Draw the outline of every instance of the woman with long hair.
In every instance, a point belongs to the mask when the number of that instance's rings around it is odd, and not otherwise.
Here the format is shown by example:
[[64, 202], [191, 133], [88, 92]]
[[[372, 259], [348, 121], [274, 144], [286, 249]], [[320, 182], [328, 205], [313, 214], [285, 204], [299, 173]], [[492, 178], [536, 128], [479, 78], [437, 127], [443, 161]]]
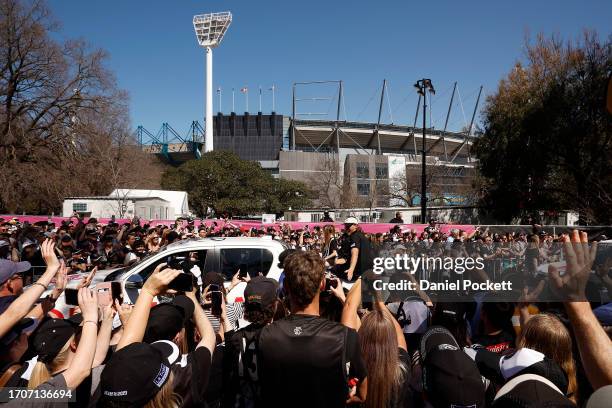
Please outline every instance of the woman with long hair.
[[363, 317], [358, 334], [360, 342], [361, 351], [368, 373], [367, 398], [363, 405], [367, 408], [382, 408], [402, 406], [405, 397], [404, 386], [407, 382], [409, 357], [406, 350], [406, 345], [402, 331], [398, 324], [384, 304], [378, 302], [376, 309]]
[[374, 310], [360, 319], [358, 313], [358, 308], [361, 303], [362, 279], [359, 278], [348, 293], [342, 315], [341, 322], [347, 327], [358, 330], [360, 349], [368, 374], [367, 383], [367, 397], [362, 406], [366, 408], [382, 408], [407, 406], [412, 396], [410, 392], [409, 377], [410, 358], [407, 351], [407, 346], [401, 327], [383, 302], [378, 300], [374, 302]]
[[333, 266], [338, 255], [338, 245], [337, 241], [335, 237], [335, 227], [331, 224], [325, 226], [323, 230], [324, 239], [323, 240], [323, 247], [322, 254], [325, 261], [331, 266]]
[[526, 322], [517, 341], [517, 348], [527, 348], [535, 350], [543, 354], [557, 363], [563, 370], [567, 376], [568, 384], [566, 395], [575, 403], [578, 401], [578, 389], [576, 375], [576, 367], [572, 352], [572, 340], [568, 330], [558, 317], [548, 313], [534, 315]]

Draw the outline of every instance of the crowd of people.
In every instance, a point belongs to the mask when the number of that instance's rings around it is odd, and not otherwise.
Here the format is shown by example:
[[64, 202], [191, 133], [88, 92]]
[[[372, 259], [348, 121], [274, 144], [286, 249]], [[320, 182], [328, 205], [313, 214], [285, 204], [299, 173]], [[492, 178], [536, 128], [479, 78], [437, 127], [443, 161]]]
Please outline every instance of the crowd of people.
[[[576, 231], [555, 235], [536, 227], [530, 231], [495, 232], [486, 228], [441, 232], [434, 219], [421, 233], [399, 224], [386, 233], [364, 234], [356, 217], [345, 219], [342, 230], [331, 224], [291, 229], [287, 223], [272, 227], [245, 228], [228, 221], [204, 225], [185, 218], [170, 225], [154, 225], [138, 219], [123, 223], [103, 223], [75, 215], [58, 226], [47, 220], [30, 225], [15, 219], [0, 219], [0, 386], [43, 390], [74, 389], [75, 402], [12, 400], [7, 406], [177, 407], [478, 407], [605, 407], [612, 401], [612, 304], [602, 298], [587, 303], [590, 282], [595, 275], [599, 289], [612, 290], [610, 256], [601, 259], [586, 233]], [[287, 244], [279, 260], [284, 273], [280, 282], [262, 275], [235, 274], [230, 284], [221, 273], [207, 272], [188, 292], [169, 289], [176, 277], [188, 272], [162, 264], [146, 279], [134, 304], [115, 302], [102, 304], [91, 288], [91, 278], [80, 281], [74, 315], [59, 318], [52, 309], [73, 275], [116, 266], [128, 266], [175, 241], [219, 236], [270, 236]], [[497, 275], [514, 274], [527, 282], [516, 300], [499, 300], [495, 293], [470, 293], [455, 301], [418, 290], [392, 292], [385, 297], [367, 290], [375, 256], [400, 254], [483, 257], [486, 265], [471, 279], [492, 279]], [[227, 287], [246, 281], [242, 303], [226, 302]], [[397, 273], [390, 277], [417, 280], [426, 275], [444, 276], [445, 270], [420, 270], [416, 275]], [[558, 294], [560, 302], [537, 302], [548, 289]], [[537, 270], [544, 261], [552, 264], [544, 275]], [[565, 261], [563, 274], [552, 262]]]

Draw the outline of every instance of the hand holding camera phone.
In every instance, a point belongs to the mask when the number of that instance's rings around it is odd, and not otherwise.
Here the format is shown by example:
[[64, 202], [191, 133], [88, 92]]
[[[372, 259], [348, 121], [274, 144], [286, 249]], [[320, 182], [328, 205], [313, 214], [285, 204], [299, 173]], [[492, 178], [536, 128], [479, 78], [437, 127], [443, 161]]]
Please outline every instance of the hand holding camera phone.
[[336, 288], [338, 284], [337, 279], [336, 281], [336, 276], [330, 273], [326, 273], [325, 282], [325, 291], [331, 291], [332, 288]]
[[[106, 306], [114, 304], [115, 300], [119, 301], [119, 303], [123, 303], [122, 284], [118, 281], [111, 282], [101, 282], [93, 288], [98, 298], [98, 304], [101, 306]], [[78, 306], [78, 289], [74, 288], [66, 288], [64, 292], [65, 298], [65, 304], [73, 306]]]
[[207, 303], [211, 309], [211, 313], [216, 317], [220, 317], [222, 313], [222, 306], [223, 298], [222, 289], [219, 285], [215, 284], [210, 284], [205, 291], [205, 307]]

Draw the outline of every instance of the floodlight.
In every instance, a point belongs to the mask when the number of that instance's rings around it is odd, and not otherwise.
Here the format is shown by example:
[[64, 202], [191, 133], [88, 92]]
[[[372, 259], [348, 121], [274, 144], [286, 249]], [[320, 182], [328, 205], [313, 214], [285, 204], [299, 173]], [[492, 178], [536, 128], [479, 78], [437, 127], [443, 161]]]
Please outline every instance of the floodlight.
[[232, 20], [232, 16], [231, 12], [223, 12], [219, 13], [212, 13], [193, 16], [193, 24], [199, 45], [205, 48], [206, 52], [206, 100], [205, 123], [205, 152], [213, 151], [213, 136], [212, 115], [213, 110], [212, 85], [212, 49], [218, 46], [221, 42]]
[[200, 46], [214, 48], [220, 44], [232, 20], [232, 16], [231, 12], [221, 12], [219, 13], [212, 13], [194, 16], [193, 23], [198, 42]]

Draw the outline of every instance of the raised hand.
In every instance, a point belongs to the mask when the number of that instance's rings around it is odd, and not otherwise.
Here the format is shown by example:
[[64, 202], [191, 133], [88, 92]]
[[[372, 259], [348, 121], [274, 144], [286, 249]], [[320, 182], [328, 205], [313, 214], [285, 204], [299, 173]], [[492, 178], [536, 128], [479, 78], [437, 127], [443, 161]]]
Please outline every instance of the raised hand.
[[91, 290], [87, 288], [80, 288], [78, 294], [78, 301], [79, 307], [83, 316], [83, 321], [90, 320], [96, 322], [98, 321], [98, 302], [97, 295]]
[[567, 301], [586, 301], [585, 289], [593, 263], [595, 259], [597, 248], [597, 243], [593, 241], [590, 250], [588, 244], [588, 236], [586, 232], [581, 232], [573, 230], [570, 237], [564, 235], [563, 250], [566, 262], [566, 273], [561, 277], [558, 270], [553, 264], [549, 265], [548, 271], [550, 280], [555, 291]]
[[60, 266], [55, 276], [55, 285], [51, 295], [53, 299], [58, 299], [63, 292], [66, 287], [68, 270], [63, 259], [60, 262]]
[[98, 268], [97, 266], [93, 268], [93, 269], [85, 279], [81, 281], [77, 287], [79, 289], [89, 287], [89, 285], [90, 285], [98, 270]]
[[133, 309], [133, 305], [122, 303], [124, 304], [120, 303], [116, 298], [114, 302], [114, 307], [118, 314], [119, 314], [119, 318], [123, 326], [126, 324], [131, 314]]
[[147, 280], [143, 286], [142, 290], [147, 292], [154, 297], [165, 292], [169, 283], [183, 271], [166, 268], [168, 269], [162, 269], [167, 265], [163, 263], [158, 265], [155, 270]]
[[55, 272], [60, 268], [60, 263], [54, 250], [55, 245], [53, 240], [46, 238], [42, 245], [41, 250], [42, 256], [47, 266], [47, 269], [52, 270]]
[[336, 287], [330, 287], [330, 291], [339, 299], [344, 303], [346, 301], [346, 297], [343, 289], [341, 280], [339, 278], [335, 278], [336, 283]]

